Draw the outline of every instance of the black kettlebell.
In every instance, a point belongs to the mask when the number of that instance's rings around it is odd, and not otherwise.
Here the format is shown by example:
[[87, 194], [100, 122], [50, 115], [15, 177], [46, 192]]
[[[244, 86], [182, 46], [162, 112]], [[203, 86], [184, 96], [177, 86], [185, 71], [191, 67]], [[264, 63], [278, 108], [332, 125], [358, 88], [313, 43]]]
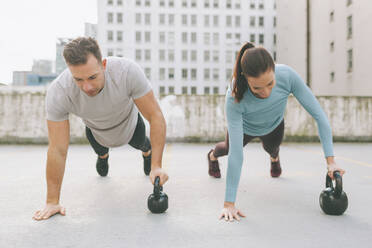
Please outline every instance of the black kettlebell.
[[334, 176], [336, 183], [335, 188], [333, 185], [332, 179], [330, 178], [328, 174], [327, 173], [326, 180], [326, 189], [321, 192], [319, 199], [321, 209], [323, 210], [325, 214], [332, 215], [342, 215], [346, 210], [348, 206], [348, 199], [346, 194], [343, 190], [342, 182], [342, 178], [339, 171], [335, 171]]
[[168, 206], [168, 196], [163, 192], [162, 191], [163, 189], [161, 185], [160, 187], [160, 177], [156, 177], [155, 179], [153, 195], [152, 193], [148, 198], [148, 209], [153, 213], [163, 213], [167, 210]]

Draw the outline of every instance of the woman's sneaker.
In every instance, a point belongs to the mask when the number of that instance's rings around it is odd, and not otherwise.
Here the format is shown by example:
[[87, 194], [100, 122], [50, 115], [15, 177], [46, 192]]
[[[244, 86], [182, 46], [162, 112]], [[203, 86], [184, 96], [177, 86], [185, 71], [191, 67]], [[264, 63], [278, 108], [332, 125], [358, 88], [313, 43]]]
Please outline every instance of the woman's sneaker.
[[210, 157], [211, 152], [213, 152], [213, 149], [209, 151], [207, 155], [208, 161], [209, 170], [208, 171], [209, 175], [214, 177], [216, 178], [220, 178], [221, 176], [219, 167], [219, 163], [218, 160], [214, 161], [211, 160]]
[[273, 162], [271, 160], [271, 171], [270, 169], [271, 175], [274, 179], [275, 178], [280, 176], [282, 171], [280, 163], [280, 159], [277, 160], [279, 161]]
[[98, 174], [103, 177], [107, 176], [108, 172], [108, 167], [109, 169], [108, 162], [108, 157], [110, 156], [107, 156], [107, 157], [103, 159], [98, 156], [96, 164], [96, 169]]
[[151, 171], [151, 161], [152, 153], [149, 153], [151, 154], [146, 157], [142, 155], [143, 157], [144, 165], [143, 167], [145, 175], [149, 175]]

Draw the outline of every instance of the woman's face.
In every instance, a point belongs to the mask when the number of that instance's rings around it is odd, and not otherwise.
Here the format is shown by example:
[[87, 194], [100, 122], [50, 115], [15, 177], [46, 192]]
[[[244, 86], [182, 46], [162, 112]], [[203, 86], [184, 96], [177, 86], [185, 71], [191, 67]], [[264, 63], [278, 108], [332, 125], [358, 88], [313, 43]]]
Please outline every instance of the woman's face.
[[270, 69], [258, 77], [252, 77], [244, 75], [248, 83], [249, 87], [254, 95], [259, 98], [268, 98], [270, 95], [272, 90], [276, 83], [274, 70]]

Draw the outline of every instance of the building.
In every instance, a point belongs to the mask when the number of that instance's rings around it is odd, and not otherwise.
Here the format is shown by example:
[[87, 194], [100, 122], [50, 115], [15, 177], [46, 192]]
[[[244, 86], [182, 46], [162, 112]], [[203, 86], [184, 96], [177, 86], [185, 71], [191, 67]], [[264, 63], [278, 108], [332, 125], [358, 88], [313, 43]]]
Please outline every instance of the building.
[[27, 85], [30, 86], [34, 86], [45, 85], [52, 82], [57, 76], [56, 74], [44, 75], [36, 74], [32, 73], [27, 75]]
[[279, 0], [277, 6], [278, 28], [277, 61], [294, 67], [307, 82], [316, 95], [351, 96], [372, 96], [372, 84], [365, 80], [369, 79], [370, 61], [372, 54], [372, 36], [368, 30], [372, 24], [371, 13], [372, 1], [346, 0], [330, 0], [326, 1], [318, 0]]
[[155, 93], [166, 94], [224, 94], [228, 83], [231, 77], [237, 51], [245, 41], [251, 41], [264, 46], [275, 56], [276, 52], [275, 44], [276, 40], [275, 29], [276, 21], [274, 0], [205, 0], [201, 1], [193, 0], [158, 0], [154, 1], [146, 0], [98, 0], [98, 41], [102, 50], [103, 56], [123, 56], [134, 60], [141, 65], [145, 73], [152, 83]]
[[84, 36], [86, 37], [90, 37], [96, 39], [97, 39], [97, 24], [85, 23]]
[[71, 38], [59, 38], [57, 39], [56, 48], [56, 52], [55, 73], [59, 75], [62, 72], [67, 68], [63, 55], [63, 51], [64, 47], [68, 42], [72, 40]]
[[52, 72], [53, 62], [50, 60], [34, 60], [33, 62], [32, 71], [33, 73], [43, 75], [48, 75], [52, 74]]
[[12, 85], [17, 86], [23, 86], [27, 85], [27, 76], [33, 73], [30, 71], [13, 71], [13, 76]]

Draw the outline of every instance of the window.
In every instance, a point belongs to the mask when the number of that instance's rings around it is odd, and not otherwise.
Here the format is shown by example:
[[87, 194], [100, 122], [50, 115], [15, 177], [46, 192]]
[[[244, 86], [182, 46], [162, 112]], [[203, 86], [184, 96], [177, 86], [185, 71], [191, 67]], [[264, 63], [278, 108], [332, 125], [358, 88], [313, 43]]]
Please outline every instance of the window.
[[214, 0], [213, 3], [213, 7], [215, 8], [219, 8], [219, 0]]
[[352, 16], [348, 16], [347, 19], [347, 39], [353, 38], [352, 37]]
[[330, 52], [333, 52], [334, 50], [334, 44], [333, 40], [330, 44]]
[[164, 80], [165, 78], [165, 68], [160, 68], [159, 71], [159, 80]]
[[142, 58], [142, 51], [138, 49], [136, 49], [135, 52], [135, 56], [137, 61], [140, 61]]
[[197, 0], [191, 0], [191, 6], [192, 8], [196, 8], [197, 6]]
[[209, 68], [205, 68], [204, 71], [204, 80], [210, 80], [210, 69]]
[[240, 16], [235, 16], [235, 25], [236, 27], [240, 27], [241, 21]]
[[263, 45], [264, 43], [264, 34], [259, 34], [259, 44]]
[[213, 94], [217, 95], [218, 93], [219, 95], [219, 87], [213, 87]]
[[183, 43], [187, 43], [188, 41], [188, 33], [186, 32], [182, 32], [182, 41]]
[[226, 0], [226, 7], [227, 9], [231, 9], [232, 6], [231, 1], [232, 0]]
[[147, 31], [145, 33], [145, 42], [149, 43], [150, 41], [151, 43], [151, 32]]
[[168, 17], [168, 24], [173, 26], [174, 24], [174, 14], [169, 14]]
[[330, 14], [330, 22], [333, 22], [334, 20], [334, 11], [331, 11]]
[[136, 0], [136, 6], [141, 6], [141, 0]]
[[151, 61], [151, 50], [147, 49], [145, 51], [145, 61]]
[[210, 33], [204, 33], [204, 43], [205, 45], [209, 45], [210, 43]]
[[151, 14], [147, 13], [146, 15], [145, 13], [145, 23], [146, 25], [150, 25], [151, 23]]
[[137, 24], [141, 24], [141, 14], [140, 13], [136, 13], [135, 18], [135, 23]]
[[241, 8], [241, 4], [240, 0], [235, 0], [235, 7], [236, 9], [240, 9]]
[[197, 76], [197, 69], [193, 68], [192, 70], [191, 68], [191, 80], [196, 80]]
[[136, 42], [141, 42], [141, 32], [140, 31], [136, 31]]
[[159, 61], [165, 61], [165, 50], [164, 49], [160, 49], [159, 52]]
[[232, 77], [232, 69], [226, 69], [226, 80], [229, 81]]
[[163, 32], [159, 32], [159, 43], [164, 44], [165, 42], [165, 33]]
[[273, 26], [276, 27], [277, 25], [277, 18], [275, 17], [273, 17]]
[[209, 62], [210, 60], [210, 52], [211, 51], [207, 50], [205, 51], [204, 52], [204, 62]]
[[187, 15], [182, 15], [182, 25], [186, 26], [188, 23]]
[[117, 41], [122, 41], [123, 39], [123, 31], [117, 31]]
[[250, 16], [250, 26], [253, 27], [255, 26], [255, 16]]
[[213, 43], [214, 45], [218, 45], [219, 43], [219, 33], [213, 33]]
[[151, 79], [151, 68], [145, 68], [145, 74], [148, 79]]
[[174, 50], [168, 50], [168, 61], [173, 62], [175, 58], [174, 55]]
[[187, 0], [182, 0], [182, 7], [188, 8], [187, 7]]
[[197, 33], [196, 32], [192, 32], [191, 35], [191, 43], [197, 43]]
[[353, 68], [353, 56], [352, 49], [351, 49], [347, 51], [347, 72], [352, 72]]
[[232, 38], [232, 33], [226, 33], [226, 40], [231, 40]]
[[208, 20], [210, 20], [208, 15], [205, 15], [204, 18], [204, 25], [205, 27], [209, 27], [210, 21]]
[[231, 50], [227, 50], [229, 51], [226, 51], [226, 63], [232, 63], [232, 54], [233, 54]]
[[174, 39], [175, 33], [173, 32], [168, 32], [168, 43], [169, 45], [173, 45], [174, 43]]
[[219, 60], [219, 51], [218, 50], [214, 50], [213, 53], [213, 62], [218, 62]]
[[232, 16], [228, 16], [230, 15], [226, 16], [226, 25], [227, 27], [231, 27], [232, 25]]
[[350, 6], [352, 4], [352, 0], [347, 0], [347, 6]]
[[219, 16], [215, 15], [214, 17], [213, 15], [213, 25], [216, 27], [218, 27], [219, 23]]
[[209, 2], [209, 0], [204, 0], [204, 6], [205, 8], [209, 8], [210, 7]]
[[213, 80], [216, 80], [214, 81], [219, 80], [219, 69], [215, 68], [213, 70]]
[[264, 9], [264, 3], [260, 3], [259, 5], [259, 9]]
[[209, 95], [210, 93], [210, 88], [208, 87], [204, 87], [204, 93], [205, 95]]
[[109, 12], [107, 15], [107, 23], [113, 23], [113, 13]]
[[170, 79], [174, 79], [174, 68], [168, 68], [168, 78]]
[[114, 55], [113, 50], [114, 49], [108, 49], [107, 56], [113, 56]]
[[334, 82], [335, 78], [335, 74], [336, 73], [332, 72], [330, 74], [330, 81], [331, 83]]
[[188, 77], [188, 73], [187, 69], [182, 69], [182, 79], [187, 79]]
[[159, 17], [159, 24], [164, 25], [165, 23], [165, 15], [164, 14], [160, 14]]
[[150, 0], [145, 0], [145, 5], [146, 7], [150, 7], [151, 5]]
[[107, 5], [113, 5], [113, 0], [108, 0], [107, 3]]
[[276, 61], [277, 57], [277, 52], [275, 50], [273, 53], [273, 60]]
[[191, 94], [196, 95], [197, 93], [197, 89], [194, 85], [192, 88], [191, 86]]
[[250, 42], [255, 43], [255, 34], [250, 34]]
[[240, 41], [241, 36], [240, 33], [235, 33], [235, 40]]
[[168, 5], [170, 7], [174, 7], [174, 1], [173, 0], [169, 0]]
[[117, 13], [117, 23], [123, 23], [123, 14], [121, 13]]
[[182, 61], [188, 61], [188, 51], [186, 50], [182, 50]]
[[275, 33], [273, 36], [273, 44], [276, 45], [277, 41], [277, 36]]
[[109, 41], [113, 41], [113, 31], [107, 31], [107, 40]]
[[165, 1], [164, 0], [160, 0], [159, 3], [160, 8], [161, 7], [165, 7]]
[[161, 94], [165, 94], [165, 87], [164, 86], [160, 86], [159, 89], [159, 93]]
[[262, 27], [264, 26], [264, 18], [265, 17], [261, 16], [259, 18], [259, 26]]
[[182, 94], [188, 94], [188, 87], [184, 86], [182, 88]]
[[197, 24], [197, 15], [191, 15], [191, 24], [192, 26], [196, 26]]
[[255, 4], [254, 0], [251, 0], [250, 4], [250, 8], [253, 9], [255, 9]]
[[191, 53], [191, 60], [192, 62], [196, 62], [197, 60], [197, 51], [196, 50], [192, 50]]
[[117, 48], [116, 51], [116, 56], [119, 57], [123, 57], [123, 50], [121, 48]]
[[123, 2], [121, 1], [123, 0], [117, 0], [117, 5], [121, 6]]

